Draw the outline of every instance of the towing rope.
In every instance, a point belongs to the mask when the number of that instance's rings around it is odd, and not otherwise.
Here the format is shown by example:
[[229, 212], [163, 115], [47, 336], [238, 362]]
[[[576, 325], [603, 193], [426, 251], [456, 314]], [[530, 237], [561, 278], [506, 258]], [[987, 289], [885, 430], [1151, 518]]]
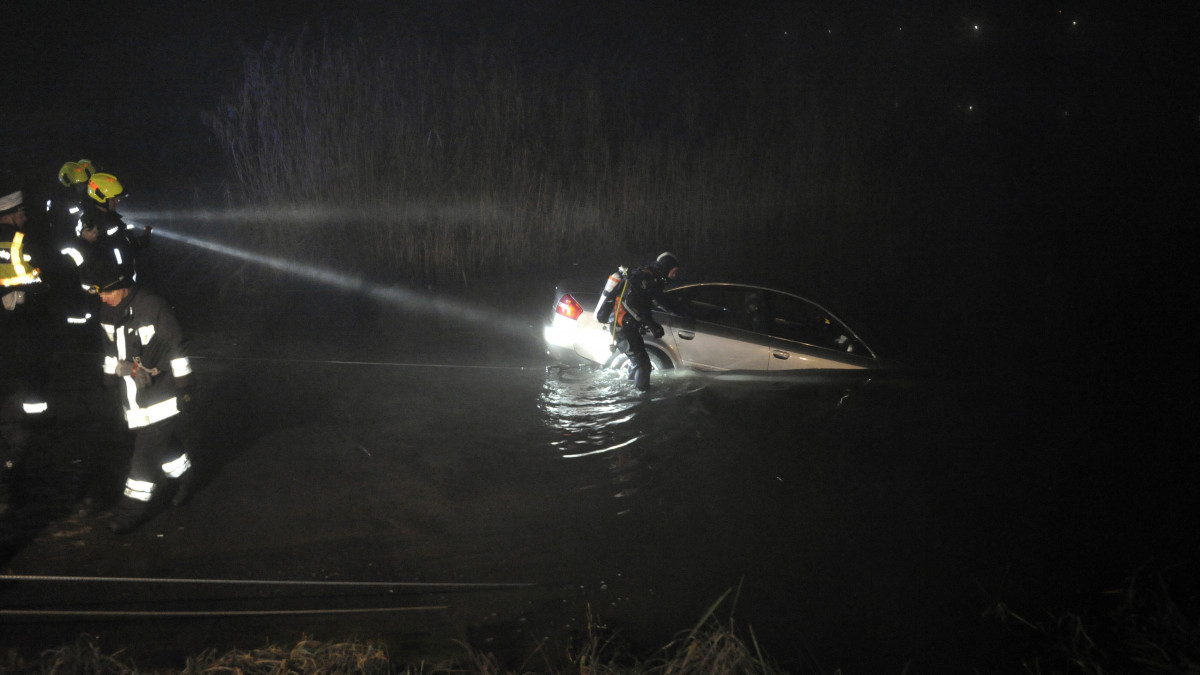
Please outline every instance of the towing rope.
[[[473, 588], [478, 589], [494, 589], [530, 587], [533, 583], [489, 582], [392, 582], [214, 579], [66, 576], [2, 574], [0, 581], [21, 582], [77, 582], [249, 585], [396, 587], [413, 587], [435, 589]], [[40, 617], [118, 618], [129, 617], [165, 618], [340, 614], [431, 611], [451, 609], [448, 605], [401, 607], [275, 610], [174, 611], [128, 610], [68, 610], [0, 609], [0, 617]]]
[[60, 576], [34, 575], [0, 574], [0, 581], [100, 582], [129, 583], [202, 584], [259, 585], [341, 586], [442, 588], [510, 588], [535, 586], [531, 583], [507, 582], [389, 582], [277, 580], [207, 579], [124, 577]]
[[401, 367], [448, 368], [500, 370], [530, 370], [535, 367], [517, 366], [500, 366], [457, 364], [447, 364], [400, 362], [382, 362], [338, 360], [304, 359], [290, 359], [282, 358], [218, 356], [189, 354], [189, 359], [237, 361], [275, 363], [316, 364], [345, 365]]
[[[219, 361], [234, 361], [272, 363], [282, 363], [324, 365], [381, 366], [403, 368], [482, 369], [491, 370], [518, 370], [522, 371], [539, 369], [543, 366], [499, 366], [464, 364], [418, 363], [410, 362], [385, 362], [342, 360], [304, 359], [295, 359], [268, 357], [245, 357], [197, 354], [189, 354], [187, 358], [192, 359]], [[62, 354], [93, 356], [104, 356], [95, 352], [87, 351], [61, 351]]]
[[141, 617], [169, 618], [288, 615], [341, 614], [447, 610], [450, 606], [417, 606], [413, 607], [402, 607], [347, 609], [274, 610], [189, 611], [140, 611], [56, 610], [18, 610], [0, 609], [0, 616], [34, 616], [102, 618]]

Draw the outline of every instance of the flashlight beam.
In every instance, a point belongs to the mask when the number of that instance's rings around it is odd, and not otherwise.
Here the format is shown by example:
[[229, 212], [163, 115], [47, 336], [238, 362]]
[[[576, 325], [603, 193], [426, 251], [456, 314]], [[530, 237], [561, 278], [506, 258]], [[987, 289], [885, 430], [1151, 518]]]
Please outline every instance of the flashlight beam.
[[71, 582], [130, 584], [207, 585], [306, 586], [329, 587], [337, 586], [380, 587], [443, 588], [478, 588], [483, 589], [517, 587], [529, 587], [535, 584], [524, 582], [419, 582], [308, 580], [248, 579], [182, 578], [67, 576], [6, 574], [0, 576], [0, 581], [31, 582], [54, 582], [58, 583]]
[[368, 281], [363, 278], [276, 257], [260, 254], [156, 227], [152, 231], [163, 238], [182, 243], [255, 264], [342, 290], [359, 293], [384, 303], [427, 313], [456, 318], [487, 325], [507, 333], [527, 337], [530, 333], [529, 326], [516, 321], [502, 313], [443, 298], [437, 298], [396, 286], [386, 286]]
[[345, 275], [324, 269], [296, 263], [279, 258], [257, 254], [222, 244], [180, 234], [156, 227], [153, 232], [167, 239], [181, 242], [231, 257], [251, 262], [279, 271], [285, 272], [345, 290], [361, 290], [367, 283], [360, 278]]

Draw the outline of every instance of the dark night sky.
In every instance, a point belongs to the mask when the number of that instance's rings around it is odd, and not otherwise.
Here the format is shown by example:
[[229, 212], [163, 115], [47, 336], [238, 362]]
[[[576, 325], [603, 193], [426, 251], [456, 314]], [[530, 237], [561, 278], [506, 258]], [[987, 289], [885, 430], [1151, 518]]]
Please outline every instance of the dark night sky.
[[752, 2], [707, 9], [696, 3], [654, 2], [552, 2], [486, 3], [445, 0], [426, 3], [374, 2], [269, 2], [211, 3], [136, 3], [137, 10], [109, 11], [110, 5], [85, 6], [61, 15], [36, 2], [10, 3], [0, 35], [6, 88], [15, 87], [25, 101], [8, 103], [39, 109], [69, 105], [202, 105], [230, 90], [240, 68], [242, 48], [259, 48], [269, 36], [291, 35], [306, 25], [317, 27], [359, 21], [364, 25], [426, 26], [447, 40], [472, 40], [484, 32], [513, 40], [523, 47], [569, 61], [572, 57], [667, 68], [675, 59], [706, 59], [716, 68], [756, 50], [809, 61], [813, 69], [862, 77], [877, 71], [879, 87], [893, 84], [960, 89], [1016, 101], [1042, 96], [1049, 105], [1109, 97], [1119, 105], [1123, 91], [1134, 94], [1144, 87], [1177, 87], [1180, 109], [1162, 113], [1196, 115], [1196, 9], [1194, 3], [1177, 10], [1100, 10], [1087, 3], [910, 3]]
[[[490, 3], [445, 1], [424, 3], [374, 2], [265, 2], [215, 3], [181, 2], [140, 4], [136, 10], [111, 11], [100, 4], [59, 15], [37, 2], [18, 2], [1, 29], [5, 80], [12, 78], [33, 105], [55, 105], [68, 100], [202, 103], [228, 90], [238, 71], [243, 47], [258, 48], [268, 36], [293, 35], [300, 27], [361, 21], [364, 25], [426, 26], [442, 35], [470, 40], [485, 32], [512, 38], [524, 47], [569, 58], [661, 61], [676, 58], [724, 58], [722, 54], [777, 50], [839, 69], [887, 69], [889, 75], [918, 85], [924, 81], [997, 86], [1004, 95], [1029, 96], [1034, 87], [1083, 88], [1126, 85], [1172, 75], [1163, 70], [1173, 63], [1180, 70], [1177, 84], [1195, 98], [1195, 55], [1197, 8], [1102, 11], [1082, 2], [1076, 7], [1038, 3], [906, 3], [753, 2], [699, 10], [688, 2], [551, 2]], [[1074, 74], [1108, 81], [1071, 80]]]

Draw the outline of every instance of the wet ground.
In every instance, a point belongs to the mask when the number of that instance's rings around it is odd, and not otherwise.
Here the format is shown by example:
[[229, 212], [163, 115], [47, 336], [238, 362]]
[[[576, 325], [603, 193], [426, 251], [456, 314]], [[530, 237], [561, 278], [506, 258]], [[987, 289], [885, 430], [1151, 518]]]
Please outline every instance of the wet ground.
[[[754, 632], [769, 654], [794, 672], [966, 672], [1001, 665], [1013, 643], [986, 611], [1000, 601], [1030, 618], [1081, 606], [1141, 568], [1196, 570], [1197, 544], [1186, 517], [1195, 511], [1192, 399], [1134, 382], [1107, 385], [1023, 376], [957, 377], [919, 372], [860, 381], [769, 382], [672, 374], [656, 376], [650, 396], [639, 395], [615, 373], [553, 365], [538, 342], [541, 302], [483, 311], [472, 321], [457, 304], [433, 314], [435, 296], [421, 294], [422, 312], [398, 296], [321, 292], [228, 298], [212, 307], [179, 305], [191, 341], [201, 408], [190, 422], [199, 488], [188, 505], [161, 513], [132, 535], [110, 535], [103, 516], [123, 482], [123, 439], [92, 380], [59, 381], [59, 418], [24, 467], [24, 501], [3, 527], [0, 572], [24, 578], [0, 583], [4, 645], [32, 652], [89, 633], [107, 650], [125, 649], [145, 664], [181, 665], [181, 655], [299, 639], [385, 638], [395, 651], [447, 648], [455, 638], [520, 661], [538, 651], [555, 654], [594, 617], [636, 649], [651, 650], [694, 624], [727, 589], [741, 589], [716, 614]], [[92, 362], [83, 350], [60, 355], [61, 364]]]

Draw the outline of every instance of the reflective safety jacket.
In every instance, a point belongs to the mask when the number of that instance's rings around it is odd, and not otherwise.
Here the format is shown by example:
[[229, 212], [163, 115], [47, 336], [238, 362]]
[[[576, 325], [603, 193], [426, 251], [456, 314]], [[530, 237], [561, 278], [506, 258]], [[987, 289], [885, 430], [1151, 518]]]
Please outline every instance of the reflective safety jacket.
[[[31, 420], [48, 412], [49, 406], [35, 374], [30, 371], [45, 366], [41, 362], [46, 350], [45, 337], [37, 327], [42, 313], [32, 308], [42, 308], [38, 291], [44, 288], [40, 269], [34, 265], [39, 261], [29, 254], [26, 233], [11, 224], [0, 225], [0, 338], [0, 423], [8, 423], [12, 418], [7, 404], [11, 403], [9, 385], [16, 381], [21, 415]], [[0, 439], [0, 447], [5, 445], [4, 439]]]
[[103, 367], [105, 374], [116, 376], [118, 363], [123, 360], [135, 363], [152, 374], [151, 384], [139, 389], [133, 376], [121, 376], [126, 418], [130, 429], [138, 429], [178, 414], [177, 397], [184, 380], [191, 372], [181, 328], [165, 299], [136, 286], [118, 307], [103, 306], [98, 318], [105, 334], [105, 357]]
[[0, 229], [0, 285], [7, 289], [31, 285], [40, 282], [40, 270], [34, 266], [30, 254], [26, 251], [25, 238], [25, 233], [10, 226]]

